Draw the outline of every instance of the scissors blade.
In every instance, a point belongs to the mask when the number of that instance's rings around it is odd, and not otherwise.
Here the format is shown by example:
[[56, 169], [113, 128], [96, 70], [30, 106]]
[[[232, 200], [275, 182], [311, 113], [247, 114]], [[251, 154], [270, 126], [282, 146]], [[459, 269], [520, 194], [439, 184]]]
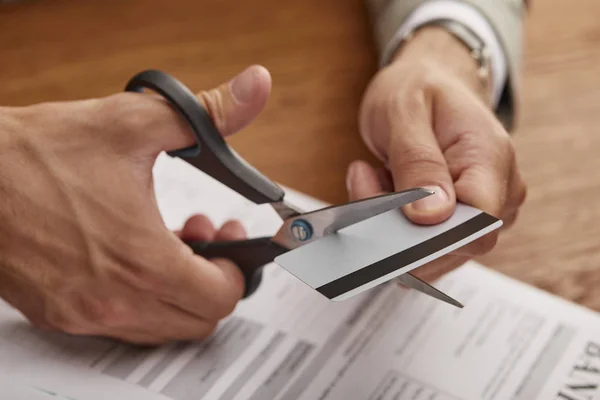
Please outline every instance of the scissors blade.
[[397, 282], [398, 282], [408, 287], [442, 301], [459, 308], [463, 308], [462, 304], [456, 300], [420, 279], [409, 273], [405, 273], [395, 278]]
[[327, 235], [354, 224], [378, 215], [401, 207], [418, 200], [434, 194], [431, 190], [420, 188], [416, 188], [356, 201], [337, 206], [332, 206], [301, 215], [303, 219], [311, 223], [315, 232], [321, 233], [321, 237]]
[[307, 244], [346, 227], [378, 215], [401, 207], [435, 193], [431, 190], [420, 188], [416, 188], [351, 202], [341, 205], [334, 205], [286, 219], [273, 239], [277, 243], [291, 250]]

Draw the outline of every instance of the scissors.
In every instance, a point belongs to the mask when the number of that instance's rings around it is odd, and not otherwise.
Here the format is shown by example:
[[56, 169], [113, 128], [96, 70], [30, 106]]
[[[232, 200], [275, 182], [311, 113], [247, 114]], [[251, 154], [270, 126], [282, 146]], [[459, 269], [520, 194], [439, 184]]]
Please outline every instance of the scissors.
[[[269, 204], [284, 222], [274, 236], [235, 241], [211, 242], [186, 242], [195, 253], [206, 258], [227, 258], [234, 262], [242, 271], [245, 281], [245, 299], [257, 290], [262, 280], [262, 269], [280, 255], [315, 241], [327, 235], [331, 235], [346, 227], [429, 196], [435, 192], [422, 188], [416, 188], [324, 208], [307, 213], [284, 201], [285, 193], [279, 186], [267, 178], [249, 164], [228, 146], [205, 109], [189, 89], [175, 78], [159, 70], [146, 70], [137, 74], [127, 83], [125, 91], [142, 92], [147, 88], [163, 96], [188, 124], [196, 140], [196, 145], [167, 153], [171, 156], [180, 158], [256, 204]], [[399, 283], [462, 309], [461, 303], [408, 272], [396, 278]]]

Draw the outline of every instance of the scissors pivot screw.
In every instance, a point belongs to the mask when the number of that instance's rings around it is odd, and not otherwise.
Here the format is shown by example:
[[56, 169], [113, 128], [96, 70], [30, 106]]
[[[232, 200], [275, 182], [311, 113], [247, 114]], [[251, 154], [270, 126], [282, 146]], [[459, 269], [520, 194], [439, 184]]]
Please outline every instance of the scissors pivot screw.
[[301, 241], [305, 241], [311, 238], [313, 233], [311, 224], [305, 220], [301, 219], [297, 219], [292, 223], [290, 228], [293, 235], [297, 240]]

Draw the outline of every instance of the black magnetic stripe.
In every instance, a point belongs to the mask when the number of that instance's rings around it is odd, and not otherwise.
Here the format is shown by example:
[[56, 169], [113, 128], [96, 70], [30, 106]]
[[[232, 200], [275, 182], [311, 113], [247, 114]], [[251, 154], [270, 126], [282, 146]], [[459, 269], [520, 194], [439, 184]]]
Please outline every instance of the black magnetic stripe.
[[431, 238], [412, 247], [337, 279], [315, 289], [330, 299], [337, 297], [349, 291], [404, 267], [441, 250], [495, 223], [499, 220], [485, 213], [482, 213], [469, 220], [441, 234]]

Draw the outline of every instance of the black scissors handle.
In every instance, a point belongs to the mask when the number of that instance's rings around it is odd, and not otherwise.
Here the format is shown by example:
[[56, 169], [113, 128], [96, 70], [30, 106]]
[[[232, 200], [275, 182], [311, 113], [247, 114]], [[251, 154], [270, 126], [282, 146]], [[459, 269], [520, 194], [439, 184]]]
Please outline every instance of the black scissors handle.
[[278, 256], [287, 252], [287, 249], [271, 241], [272, 237], [264, 237], [255, 239], [227, 242], [186, 242], [196, 254], [208, 259], [215, 258], [225, 258], [230, 260], [235, 263], [241, 270], [244, 276], [245, 282], [245, 290], [244, 297], [247, 297], [254, 293], [260, 284], [262, 279], [262, 270], [264, 266], [272, 262]]
[[273, 203], [283, 201], [284, 191], [278, 186], [255, 169], [229, 147], [215, 126], [210, 116], [195, 96], [187, 87], [177, 80], [164, 72], [156, 70], [146, 70], [134, 76], [127, 84], [125, 90], [129, 91], [142, 92], [144, 88], [151, 89], [164, 97], [170, 104], [188, 123], [197, 141], [197, 145], [188, 148], [170, 152], [170, 155], [179, 157], [209, 175], [256, 204]]

